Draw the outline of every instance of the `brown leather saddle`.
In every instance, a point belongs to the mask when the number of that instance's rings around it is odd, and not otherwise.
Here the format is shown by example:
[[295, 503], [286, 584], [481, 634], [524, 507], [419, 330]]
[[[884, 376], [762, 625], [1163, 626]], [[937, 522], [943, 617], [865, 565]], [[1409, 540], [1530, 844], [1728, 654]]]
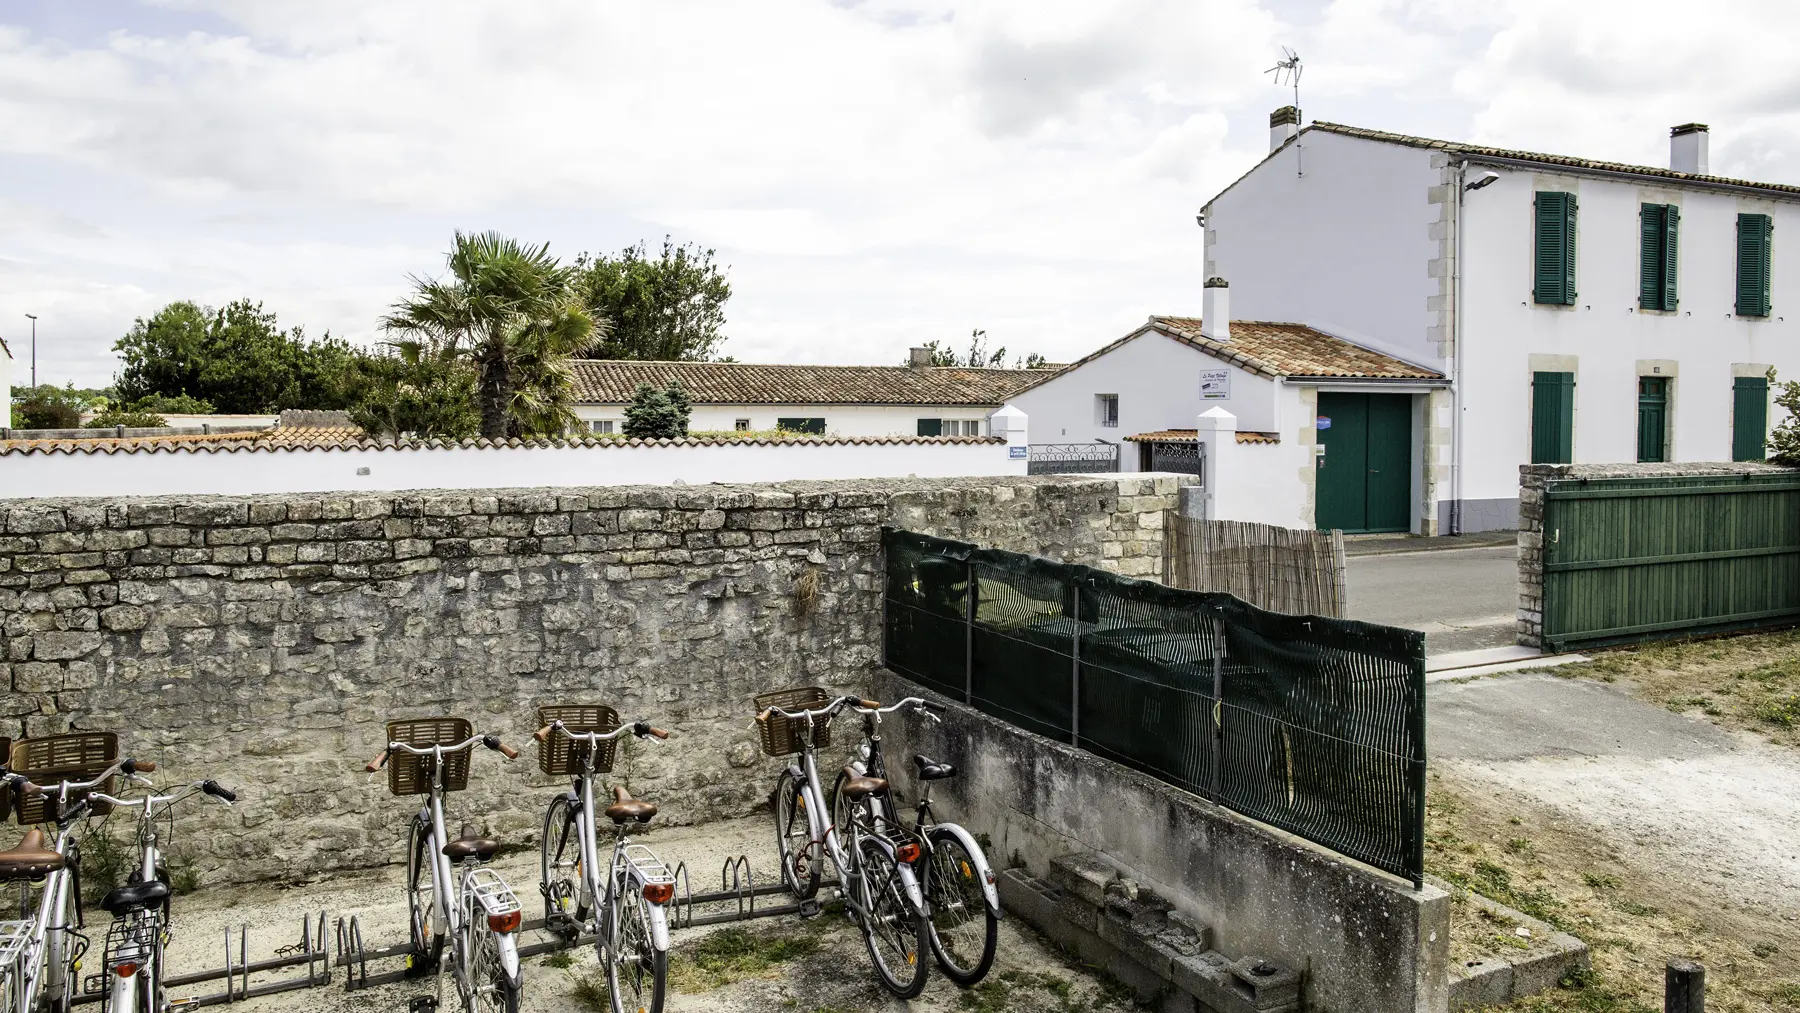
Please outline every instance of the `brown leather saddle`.
[[445, 844], [441, 850], [445, 856], [456, 862], [472, 858], [482, 861], [487, 861], [495, 855], [501, 846], [499, 842], [482, 836], [477, 828], [471, 824], [464, 824], [460, 839]]
[[858, 775], [852, 767], [846, 766], [843, 771], [849, 776], [842, 789], [842, 795], [853, 801], [859, 801], [870, 795], [886, 793], [890, 783], [885, 779]]
[[0, 881], [14, 881], [22, 879], [38, 880], [64, 867], [65, 859], [63, 855], [47, 847], [45, 833], [35, 828], [27, 831], [18, 843], [11, 849], [0, 853]]
[[653, 803], [634, 798], [621, 785], [613, 788], [614, 802], [604, 810], [604, 814], [618, 826], [633, 821], [640, 823], [647, 823], [658, 813], [658, 807]]

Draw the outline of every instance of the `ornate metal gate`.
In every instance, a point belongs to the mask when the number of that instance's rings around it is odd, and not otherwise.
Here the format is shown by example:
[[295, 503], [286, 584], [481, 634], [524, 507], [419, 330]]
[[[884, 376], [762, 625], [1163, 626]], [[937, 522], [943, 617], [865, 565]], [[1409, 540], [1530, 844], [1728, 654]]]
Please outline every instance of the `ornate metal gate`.
[[1205, 463], [1204, 446], [1197, 441], [1155, 441], [1150, 444], [1150, 471], [1191, 474], [1199, 477], [1204, 485]]
[[1118, 444], [1097, 442], [1084, 444], [1035, 444], [1031, 446], [1027, 474], [1111, 473], [1120, 471], [1120, 448]]

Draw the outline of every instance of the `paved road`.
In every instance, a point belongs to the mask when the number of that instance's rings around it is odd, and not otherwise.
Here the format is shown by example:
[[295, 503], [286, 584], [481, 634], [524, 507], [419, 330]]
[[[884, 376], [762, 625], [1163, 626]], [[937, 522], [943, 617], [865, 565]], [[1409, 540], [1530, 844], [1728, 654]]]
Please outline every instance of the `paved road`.
[[1513, 644], [1516, 601], [1516, 549], [1511, 544], [1476, 548], [1355, 556], [1347, 559], [1350, 618], [1422, 630], [1427, 634], [1427, 653], [1435, 655]]

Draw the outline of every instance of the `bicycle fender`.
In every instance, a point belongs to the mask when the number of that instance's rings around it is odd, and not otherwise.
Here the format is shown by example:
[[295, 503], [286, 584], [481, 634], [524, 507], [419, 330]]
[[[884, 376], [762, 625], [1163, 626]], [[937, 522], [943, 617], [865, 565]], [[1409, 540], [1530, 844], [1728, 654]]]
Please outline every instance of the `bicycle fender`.
[[968, 831], [960, 825], [945, 823], [931, 826], [931, 832], [943, 831], [957, 837], [963, 848], [973, 861], [982, 886], [985, 900], [991, 912], [998, 918], [1004, 918], [999, 899], [994, 875], [983, 850]]
[[109, 976], [113, 978], [110, 990], [108, 1009], [114, 1011], [134, 1011], [138, 1009], [139, 973], [126, 977], [119, 977], [110, 973], [108, 968]]
[[513, 931], [496, 935], [501, 965], [504, 973], [509, 980], [520, 980], [520, 963], [516, 935]]
[[896, 866], [909, 903], [915, 911], [928, 913], [923, 890], [918, 878], [911, 864], [896, 862]]
[[652, 942], [654, 949], [658, 952], [667, 952], [670, 946], [669, 933], [665, 908], [663, 904], [648, 903], [649, 922]]

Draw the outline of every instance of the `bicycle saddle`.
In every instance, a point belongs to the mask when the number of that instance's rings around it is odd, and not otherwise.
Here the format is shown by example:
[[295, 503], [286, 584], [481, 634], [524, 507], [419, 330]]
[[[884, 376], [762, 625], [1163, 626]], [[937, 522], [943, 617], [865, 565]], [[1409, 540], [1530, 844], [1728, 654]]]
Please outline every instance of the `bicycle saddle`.
[[441, 850], [444, 855], [454, 861], [460, 861], [470, 858], [486, 861], [492, 858], [501, 847], [498, 841], [482, 837], [477, 828], [471, 824], [465, 824], [462, 829], [461, 838], [446, 844]]
[[640, 823], [647, 823], [658, 813], [658, 807], [653, 803], [633, 798], [622, 786], [614, 786], [614, 803], [604, 810], [604, 814], [616, 824], [623, 824], [634, 820]]
[[842, 789], [843, 795], [853, 801], [857, 801], [869, 795], [882, 793], [887, 790], [889, 782], [884, 779], [857, 775], [852, 767], [847, 766], [843, 769], [849, 776]]
[[916, 754], [913, 758], [920, 779], [928, 781], [933, 780], [947, 779], [955, 776], [957, 772], [956, 768], [951, 764], [937, 762], [921, 754]]
[[131, 912], [162, 905], [170, 895], [169, 885], [159, 880], [151, 880], [146, 882], [128, 884], [114, 889], [101, 900], [100, 905], [103, 910], [115, 916], [122, 916]]
[[66, 861], [63, 855], [46, 847], [44, 832], [34, 828], [26, 832], [18, 843], [11, 849], [0, 853], [0, 881], [10, 881], [22, 879], [42, 879], [51, 872], [62, 869]]

